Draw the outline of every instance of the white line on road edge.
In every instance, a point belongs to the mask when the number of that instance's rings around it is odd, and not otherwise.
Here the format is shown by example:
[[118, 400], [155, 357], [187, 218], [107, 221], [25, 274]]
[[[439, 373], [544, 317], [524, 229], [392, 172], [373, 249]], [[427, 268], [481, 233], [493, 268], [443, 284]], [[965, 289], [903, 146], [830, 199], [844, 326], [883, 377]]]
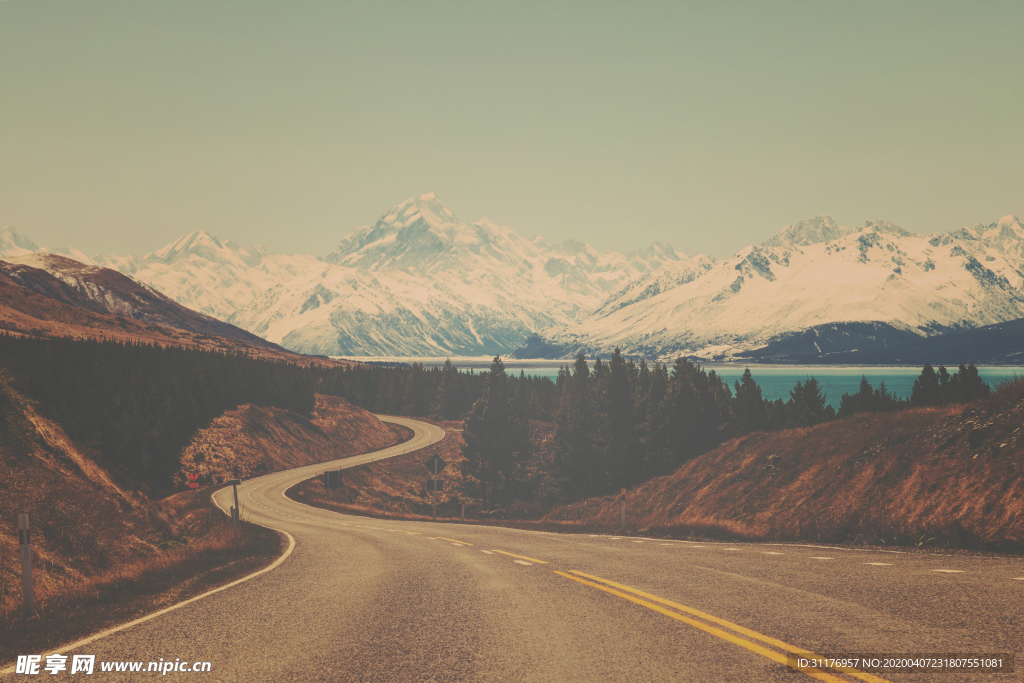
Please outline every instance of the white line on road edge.
[[965, 570], [945, 569], [935, 569], [930, 571], [945, 573], [964, 573]]
[[481, 550], [480, 552], [491, 555], [495, 554], [494, 553], [490, 551], [486, 550]]
[[869, 562], [864, 564], [867, 564], [865, 565], [880, 566], [892, 566], [892, 564], [891, 563]]
[[[295, 546], [295, 540], [288, 532], [265, 526], [288, 537], [289, 545], [285, 552], [270, 565], [244, 577], [184, 601], [116, 627], [102, 631], [94, 635], [78, 641], [52, 649], [48, 652], [54, 653], [70, 651], [131, 627], [150, 620], [219, 592], [226, 590], [277, 568], [283, 561], [289, 557]], [[0, 670], [0, 674], [13, 673], [16, 669], [16, 664], [6, 669]]]
[[514, 560], [515, 563], [526, 566], [533, 566], [533, 563], [516, 559], [518, 560]]

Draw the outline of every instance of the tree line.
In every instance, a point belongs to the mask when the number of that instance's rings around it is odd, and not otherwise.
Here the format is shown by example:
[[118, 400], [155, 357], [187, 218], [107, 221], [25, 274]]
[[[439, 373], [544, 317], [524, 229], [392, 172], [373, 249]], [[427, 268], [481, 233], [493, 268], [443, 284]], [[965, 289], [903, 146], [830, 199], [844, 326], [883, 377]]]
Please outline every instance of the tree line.
[[[417, 363], [407, 367], [303, 368], [295, 365], [215, 352], [126, 342], [23, 338], [1, 334], [0, 360], [17, 390], [36, 403], [41, 413], [54, 421], [101, 462], [128, 478], [166, 488], [180, 467], [180, 453], [196, 433], [225, 411], [246, 403], [284, 408], [309, 416], [317, 393], [339, 396], [372, 412], [464, 420], [466, 494], [484, 501], [485, 507], [502, 506], [514, 498], [530, 499], [542, 489], [564, 500], [611, 492], [668, 472], [731, 438], [754, 432], [806, 427], [853, 414], [970, 401], [989, 393], [973, 364], [952, 373], [926, 365], [907, 400], [893, 397], [883, 384], [875, 388], [863, 378], [859, 392], [843, 395], [837, 415], [814, 377], [796, 383], [786, 401], [765, 399], [749, 368], [731, 387], [714, 372], [681, 358], [671, 365], [626, 359], [617, 348], [609, 360], [589, 361], [582, 355], [560, 369], [556, 379], [509, 375], [498, 357], [486, 373], [462, 372], [449, 361], [442, 368], [428, 369]], [[544, 461], [531, 451], [529, 421], [544, 421], [554, 426], [552, 457]]]
[[180, 466], [180, 454], [198, 430], [208, 425], [214, 418], [242, 404], [286, 408], [309, 417], [314, 405], [315, 372], [295, 365], [207, 351], [130, 342], [81, 340], [66, 338], [39, 339], [13, 336], [0, 333], [0, 361], [12, 380], [14, 388], [36, 404], [40, 414], [60, 425], [67, 435], [124, 480], [166, 489]]
[[[481, 393], [468, 414], [463, 434], [466, 444], [463, 453], [466, 492], [482, 499], [485, 507], [505, 504], [520, 494], [536, 495], [539, 486], [555, 490], [566, 500], [609, 493], [671, 471], [728, 439], [757, 431], [770, 431], [811, 426], [838, 418], [815, 377], [796, 382], [788, 401], [765, 399], [748, 367], [732, 389], [713, 370], [707, 371], [683, 358], [671, 366], [627, 360], [617, 348], [607, 363], [598, 358], [591, 367], [583, 354], [570, 366], [563, 367], [541, 406], [530, 406], [531, 388], [506, 375], [500, 358], [494, 359]], [[893, 398], [882, 384], [876, 391], [863, 377], [859, 393], [843, 396], [839, 416], [975, 400], [990, 392], [974, 366], [962, 366], [954, 376], [926, 365], [908, 401]], [[530, 416], [548, 405], [554, 408], [549, 416], [555, 427], [554, 458], [549, 464], [534, 459], [524, 426]]]

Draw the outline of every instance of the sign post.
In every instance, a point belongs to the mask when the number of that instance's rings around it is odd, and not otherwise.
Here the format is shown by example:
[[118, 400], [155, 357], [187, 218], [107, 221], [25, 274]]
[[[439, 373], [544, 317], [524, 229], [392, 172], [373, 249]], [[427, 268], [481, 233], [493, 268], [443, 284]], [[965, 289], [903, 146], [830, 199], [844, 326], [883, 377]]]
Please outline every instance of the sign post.
[[621, 494], [622, 496], [621, 512], [620, 529], [620, 533], [625, 533], [626, 508], [626, 504], [625, 497], [626, 490], [624, 487]]
[[29, 514], [19, 514], [19, 537], [21, 548], [22, 570], [22, 581], [24, 601], [24, 605], [26, 617], [31, 617], [34, 610], [34, 596], [32, 576], [32, 568], [30, 544], [29, 540], [30, 536], [29, 529]]
[[443, 469], [447, 467], [447, 463], [435, 454], [425, 463], [426, 467], [432, 474], [431, 485], [433, 500], [433, 519], [436, 520], [437, 508], [437, 476]]
[[234, 506], [232, 515], [235, 546], [237, 546], [239, 542], [239, 507], [237, 491], [237, 486], [241, 483], [240, 479], [234, 479], [227, 482], [229, 484], [233, 486], [234, 501], [235, 505]]

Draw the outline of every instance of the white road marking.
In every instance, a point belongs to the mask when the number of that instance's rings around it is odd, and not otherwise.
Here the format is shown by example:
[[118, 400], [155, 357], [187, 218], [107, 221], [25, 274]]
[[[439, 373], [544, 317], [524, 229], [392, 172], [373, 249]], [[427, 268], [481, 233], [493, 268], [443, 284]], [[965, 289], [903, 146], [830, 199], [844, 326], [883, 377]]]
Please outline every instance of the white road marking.
[[946, 569], [935, 569], [930, 571], [945, 573], [964, 573], [964, 570]]
[[635, 540], [632, 542], [637, 543], [641, 543], [644, 541], [640, 540]]
[[481, 550], [480, 552], [491, 555], [495, 554], [494, 553], [490, 551], [485, 550]]
[[513, 562], [526, 566], [533, 566], [533, 563], [520, 560], [517, 559]]
[[742, 549], [734, 548], [724, 548], [724, 550], [731, 551], [739, 551]]
[[465, 544], [457, 543], [452, 543], [453, 546], [460, 547], [464, 547]]
[[668, 543], [662, 543], [661, 546], [672, 546], [676, 544]]
[[810, 558], [810, 559], [823, 560], [831, 560], [834, 558], [828, 557], [823, 557], [815, 556]]
[[878, 566], [892, 566], [892, 564], [891, 563], [869, 562], [864, 564], [867, 564], [865, 565]]
[[695, 545], [691, 545], [689, 546], [685, 546], [683, 547], [692, 548], [703, 548], [706, 546]]
[[779, 552], [767, 551], [768, 552], [763, 552], [763, 554], [770, 555], [782, 555], [786, 553]]
[[1024, 577], [1013, 577], [1013, 580], [1020, 580], [1024, 581]]

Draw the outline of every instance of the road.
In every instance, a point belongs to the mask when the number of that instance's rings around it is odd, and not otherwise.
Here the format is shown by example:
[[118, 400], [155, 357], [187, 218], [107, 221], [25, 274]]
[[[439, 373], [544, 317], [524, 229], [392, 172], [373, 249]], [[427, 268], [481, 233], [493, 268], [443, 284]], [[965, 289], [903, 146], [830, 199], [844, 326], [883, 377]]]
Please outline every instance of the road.
[[[850, 653], [1021, 653], [1023, 569], [1020, 559], [989, 556], [952, 556], [791, 545], [667, 541], [614, 536], [543, 533], [483, 526], [367, 519], [312, 508], [283, 497], [286, 488], [323, 470], [357, 465], [422, 447], [442, 437], [440, 428], [405, 418], [386, 418], [414, 428], [414, 440], [385, 451], [273, 474], [242, 483], [238, 490], [244, 517], [290, 534], [296, 542], [290, 555], [274, 569], [245, 582], [69, 652], [96, 655], [98, 661], [210, 661], [209, 673], [168, 673], [171, 678], [210, 681], [583, 681], [983, 681], [1024, 680], [1023, 674], [827, 674], [816, 677], [787, 669], [783, 653], [794, 648], [826, 656]], [[98, 670], [90, 680], [144, 680], [160, 674], [101, 674]], [[230, 488], [216, 494], [219, 505], [230, 506]]]

